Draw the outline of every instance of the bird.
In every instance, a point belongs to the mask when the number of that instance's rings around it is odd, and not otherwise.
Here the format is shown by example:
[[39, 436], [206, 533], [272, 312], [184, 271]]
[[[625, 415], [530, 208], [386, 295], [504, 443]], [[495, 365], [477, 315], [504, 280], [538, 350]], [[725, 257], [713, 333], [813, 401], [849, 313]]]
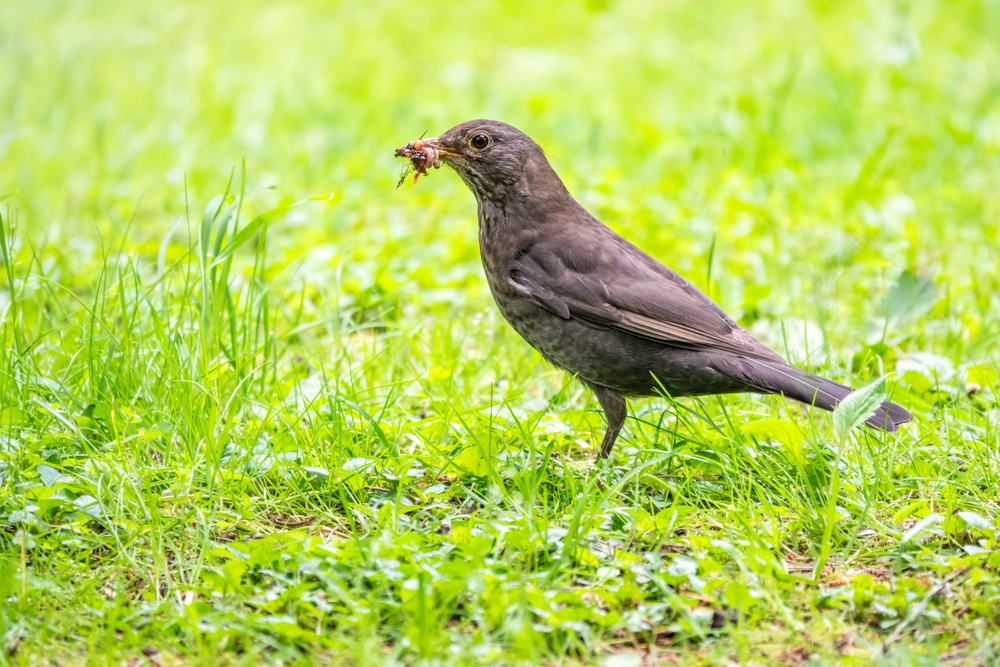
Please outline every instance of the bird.
[[[475, 120], [457, 125], [436, 138], [422, 138], [397, 149], [396, 156], [409, 157], [419, 175], [442, 162], [454, 170], [476, 198], [478, 213], [478, 240], [486, 279], [499, 311], [512, 328], [550, 363], [577, 377], [596, 397], [608, 422], [597, 458], [608, 458], [627, 418], [627, 399], [668, 394], [672, 397], [746, 393], [783, 396], [830, 412], [852, 392], [850, 388], [795, 367], [743, 329], [702, 291], [598, 220], [573, 198], [537, 143], [515, 127], [499, 121]], [[901, 405], [885, 401], [865, 423], [868, 427], [890, 433], [913, 418]]]

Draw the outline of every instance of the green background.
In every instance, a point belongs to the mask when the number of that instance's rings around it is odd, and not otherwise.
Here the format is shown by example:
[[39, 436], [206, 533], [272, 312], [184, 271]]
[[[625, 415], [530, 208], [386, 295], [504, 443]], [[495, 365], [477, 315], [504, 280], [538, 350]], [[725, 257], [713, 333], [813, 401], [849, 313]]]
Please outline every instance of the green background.
[[[446, 2], [286, 3], [7, 2], [0, 9], [0, 192], [4, 232], [0, 300], [0, 612], [1, 661], [314, 662], [483, 664], [491, 661], [636, 664], [640, 661], [935, 664], [940, 656], [992, 664], [999, 650], [990, 630], [1000, 611], [995, 533], [1000, 476], [996, 397], [1000, 304], [1000, 5], [996, 2]], [[479, 263], [473, 197], [447, 168], [399, 189], [395, 147], [476, 117], [508, 121], [539, 141], [572, 193], [599, 218], [703, 289], [745, 327], [795, 363], [857, 387], [892, 372], [887, 390], [917, 416], [897, 437], [857, 432], [842, 440], [829, 417], [763, 397], [637, 402], [611, 464], [592, 462], [603, 421], [593, 399], [519, 340], [495, 312]], [[880, 645], [911, 614], [885, 653]]]

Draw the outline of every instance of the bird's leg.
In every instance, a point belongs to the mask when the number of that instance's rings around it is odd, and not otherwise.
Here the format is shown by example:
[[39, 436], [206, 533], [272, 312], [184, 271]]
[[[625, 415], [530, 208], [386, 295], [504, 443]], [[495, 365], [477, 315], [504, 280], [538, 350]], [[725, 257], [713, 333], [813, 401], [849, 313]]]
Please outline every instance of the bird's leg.
[[585, 383], [595, 394], [605, 414], [608, 424], [602, 443], [598, 459], [608, 458], [615, 442], [623, 426], [627, 414], [626, 401], [622, 395], [610, 388], [600, 385]]

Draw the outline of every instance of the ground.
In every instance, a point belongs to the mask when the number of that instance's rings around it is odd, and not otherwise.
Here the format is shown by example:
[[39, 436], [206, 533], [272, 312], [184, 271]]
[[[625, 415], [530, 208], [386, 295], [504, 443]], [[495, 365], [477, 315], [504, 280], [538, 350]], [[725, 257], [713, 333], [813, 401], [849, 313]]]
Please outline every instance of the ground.
[[[1000, 661], [1000, 559], [996, 538], [1000, 476], [997, 382], [1000, 358], [1000, 4], [996, 2], [623, 2], [137, 3], [4, 3], [0, 15], [0, 664], [226, 664], [995, 665]], [[898, 434], [883, 435], [775, 397], [637, 400], [610, 462], [594, 462], [604, 424], [597, 403], [577, 382], [549, 366], [505, 325], [491, 302], [479, 262], [473, 198], [447, 168], [399, 187], [395, 147], [479, 116], [511, 122], [538, 140], [572, 192], [597, 216], [706, 291], [746, 328], [797, 364], [856, 387], [886, 392], [916, 415]]]

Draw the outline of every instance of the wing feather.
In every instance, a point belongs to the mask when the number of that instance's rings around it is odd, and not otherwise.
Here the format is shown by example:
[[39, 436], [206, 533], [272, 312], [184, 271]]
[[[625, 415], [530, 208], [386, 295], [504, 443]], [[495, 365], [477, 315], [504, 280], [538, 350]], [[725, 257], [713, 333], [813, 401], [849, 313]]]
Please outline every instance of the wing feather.
[[516, 287], [530, 295], [540, 306], [565, 319], [574, 318], [599, 327], [612, 327], [628, 333], [679, 347], [699, 349], [717, 349], [760, 359], [784, 362], [780, 357], [741, 328], [712, 301], [687, 281], [605, 227], [607, 235], [591, 248], [567, 241], [533, 245], [527, 252], [519, 254], [511, 269], [511, 279]]

